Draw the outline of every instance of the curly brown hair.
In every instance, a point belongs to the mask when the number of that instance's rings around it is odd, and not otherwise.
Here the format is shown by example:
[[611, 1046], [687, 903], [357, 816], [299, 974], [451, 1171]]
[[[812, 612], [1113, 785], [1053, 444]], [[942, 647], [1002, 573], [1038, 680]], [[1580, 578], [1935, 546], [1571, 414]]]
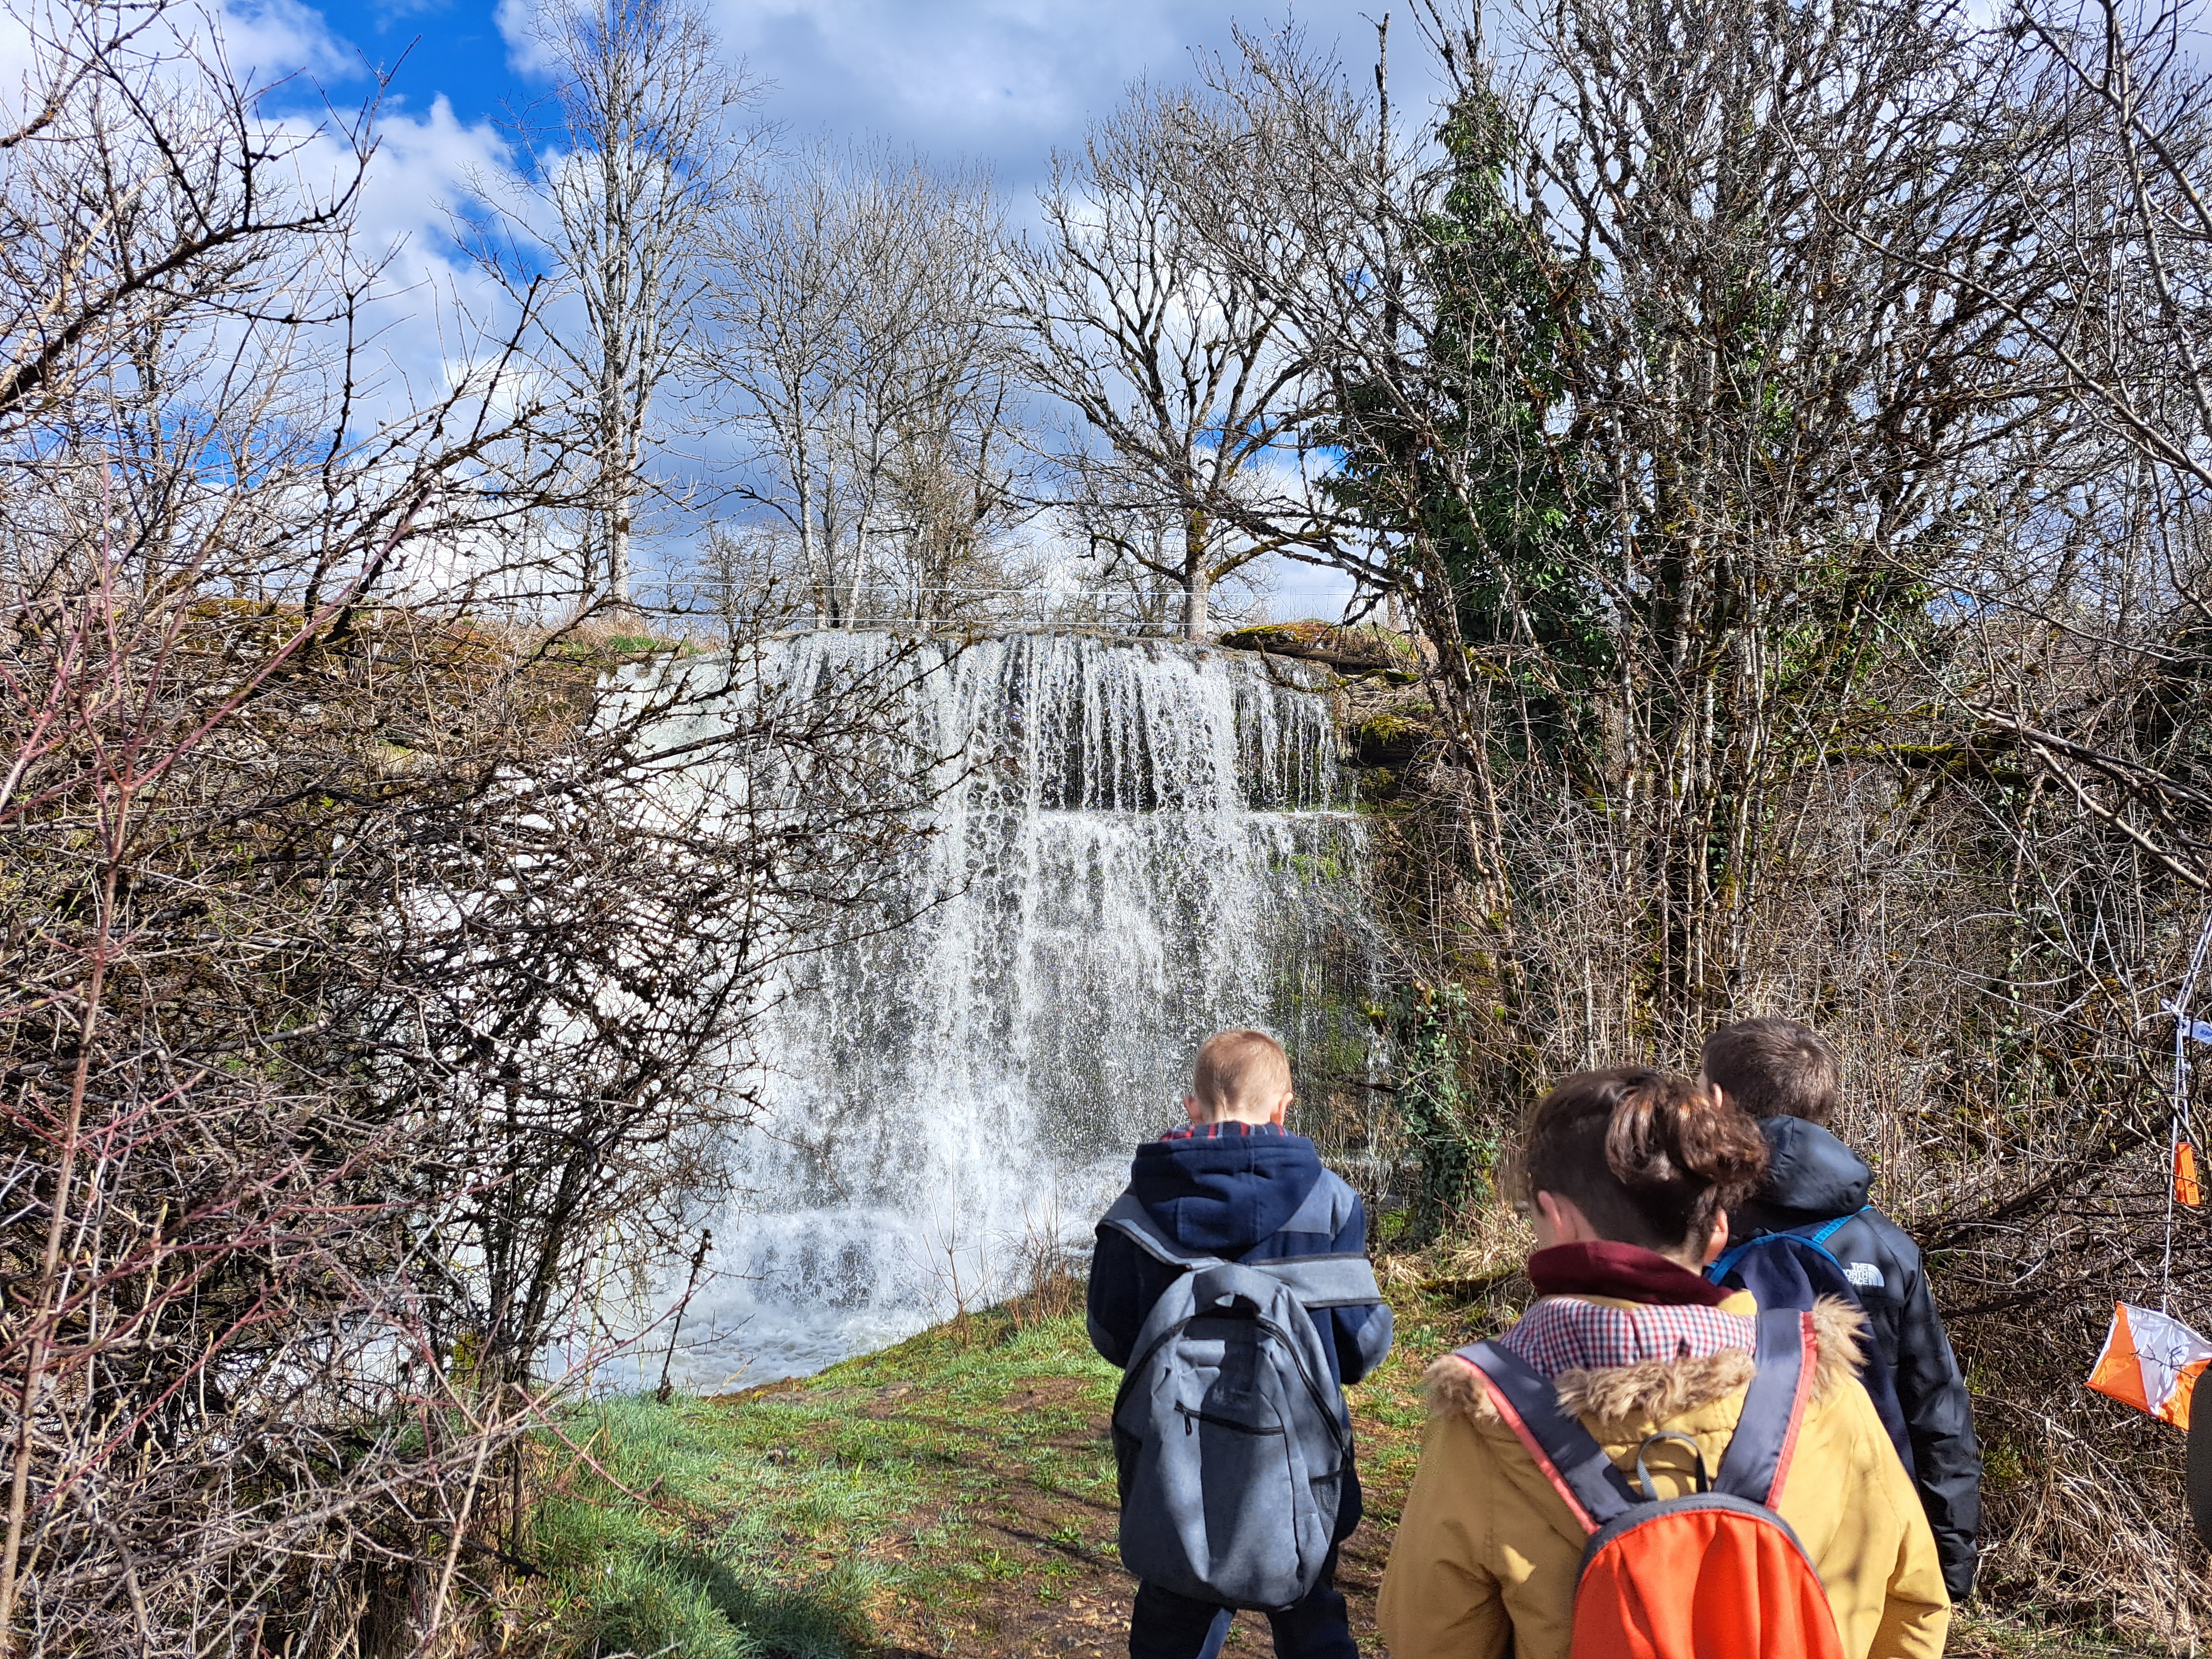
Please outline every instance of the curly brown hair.
[[1545, 1190], [1573, 1201], [1604, 1237], [1662, 1251], [1703, 1250], [1721, 1211], [1740, 1205], [1754, 1192], [1765, 1174], [1768, 1147], [1754, 1121], [1692, 1079], [1650, 1067], [1624, 1066], [1575, 1074], [1561, 1081], [1537, 1105], [1530, 1119], [1518, 1170], [1526, 1200]]

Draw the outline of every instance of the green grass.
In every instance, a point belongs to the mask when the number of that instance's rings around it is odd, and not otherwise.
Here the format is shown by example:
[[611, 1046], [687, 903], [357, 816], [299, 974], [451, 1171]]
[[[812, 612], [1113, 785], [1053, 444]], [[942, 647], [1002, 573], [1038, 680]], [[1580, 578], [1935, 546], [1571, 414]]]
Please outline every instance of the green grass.
[[671, 1655], [671, 1659], [842, 1659], [868, 1633], [867, 1607], [878, 1584], [862, 1563], [805, 1561], [777, 1548], [779, 1534], [835, 1518], [850, 1522], [872, 1512], [867, 1482], [833, 1466], [778, 1466], [763, 1454], [753, 1414], [685, 1398], [662, 1406], [646, 1396], [612, 1400], [572, 1412], [564, 1429], [612, 1481], [561, 1446], [551, 1452], [563, 1474], [534, 1514], [531, 1551], [555, 1581], [554, 1613], [586, 1651]]
[[[1091, 1353], [1078, 1314], [1018, 1322], [1005, 1309], [989, 1310], [799, 1381], [714, 1401], [627, 1397], [575, 1407], [563, 1421], [569, 1443], [541, 1443], [538, 1504], [526, 1551], [549, 1571], [539, 1607], [557, 1653], [687, 1659], [853, 1659], [884, 1645], [903, 1654], [1026, 1656], [1079, 1629], [1117, 1649], [1129, 1588], [1117, 1562], [1113, 1462], [1102, 1429], [1120, 1375]], [[1363, 1638], [1371, 1632], [1373, 1594], [1418, 1457], [1425, 1413], [1417, 1379], [1432, 1356], [1510, 1320], [1512, 1287], [1480, 1276], [1395, 1287], [1398, 1349], [1374, 1376], [1352, 1391], [1370, 1522], [1348, 1547], [1341, 1577]], [[2028, 1659], [2143, 1651], [1977, 1607], [1954, 1623], [1951, 1650], [1966, 1659]], [[1266, 1652], [1265, 1630], [1238, 1627], [1233, 1655]]]
[[[1012, 1486], [1030, 1504], [1113, 1504], [1112, 1469], [1091, 1427], [1109, 1404], [1117, 1374], [1091, 1354], [1077, 1316], [1021, 1327], [995, 1310], [786, 1387], [721, 1401], [628, 1396], [574, 1409], [563, 1426], [574, 1448], [547, 1446], [550, 1494], [536, 1510], [530, 1549], [554, 1583], [550, 1611], [580, 1652], [665, 1654], [671, 1659], [842, 1659], [869, 1644], [886, 1601], [950, 1608], [1036, 1568], [996, 1542]], [[1052, 1397], [1023, 1401], [1020, 1437], [1007, 1437], [1009, 1395], [1034, 1393], [1040, 1378], [1053, 1385]], [[1079, 1521], [1063, 1521], [1053, 1541], [1079, 1550], [1091, 1542]], [[1053, 1589], [1048, 1563], [1037, 1596], [1048, 1603]]]

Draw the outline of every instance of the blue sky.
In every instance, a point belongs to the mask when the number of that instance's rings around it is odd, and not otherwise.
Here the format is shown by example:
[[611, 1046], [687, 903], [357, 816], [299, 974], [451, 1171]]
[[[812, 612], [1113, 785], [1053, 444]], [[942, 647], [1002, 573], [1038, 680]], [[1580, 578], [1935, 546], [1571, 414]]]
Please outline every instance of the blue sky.
[[410, 0], [406, 4], [333, 4], [319, 9], [327, 27], [374, 70], [401, 64], [392, 90], [402, 108], [428, 108], [435, 95], [445, 94], [463, 122], [476, 122], [497, 114], [501, 101], [527, 92], [509, 66], [509, 52], [496, 21], [495, 7], [470, 0]]
[[[1192, 72], [1192, 51], [1227, 48], [1233, 22], [1266, 29], [1292, 15], [1284, 6], [1184, 4], [1148, 0], [708, 0], [727, 49], [770, 86], [765, 112], [795, 132], [884, 136], [947, 161], [959, 156], [990, 161], [1003, 186], [1021, 196], [1042, 176], [1051, 149], [1079, 141], [1086, 118], [1111, 106], [1134, 77], [1178, 80]], [[384, 5], [342, 0], [319, 9], [327, 32], [372, 65], [400, 64], [392, 88], [396, 111], [423, 115], [441, 95], [464, 126], [500, 118], [503, 105], [526, 106], [544, 88], [516, 64], [511, 44], [519, 13], [482, 0], [403, 0]], [[1321, 0], [1297, 8], [1294, 18], [1316, 41], [1339, 43], [1348, 60], [1363, 67], [1373, 61], [1373, 17], [1391, 8], [1348, 0]], [[1395, 4], [1394, 65], [1407, 103], [1417, 97], [1420, 55], [1407, 5]]]
[[[1079, 144], [1087, 119], [1110, 111], [1137, 77], [1174, 82], [1193, 74], [1193, 52], [1229, 48], [1233, 21], [1262, 31], [1285, 21], [1280, 8], [1180, 5], [1160, 0], [1053, 4], [1038, 0], [707, 0], [728, 51], [768, 86], [762, 112], [797, 139], [825, 133], [909, 145], [936, 160], [988, 162], [1021, 223], [1054, 148]], [[455, 307], [492, 316], [499, 303], [449, 239], [448, 210], [513, 161], [503, 138], [508, 111], [525, 111], [547, 90], [516, 52], [526, 1], [440, 0], [335, 1], [319, 9], [301, 0], [216, 0], [233, 68], [260, 82], [301, 73], [276, 101], [312, 123], [321, 93], [343, 110], [367, 93], [369, 70], [398, 65], [382, 110], [380, 147], [362, 204], [362, 234], [393, 250], [381, 343], [399, 389], [417, 397], [447, 374]], [[1314, 0], [1294, 16], [1315, 45], [1334, 44], [1363, 76], [1373, 61], [1374, 32], [1356, 0]], [[1392, 0], [1394, 99], [1409, 115], [1425, 96], [1422, 52], [1403, 0]], [[1287, 566], [1276, 579], [1286, 613], [1334, 608], [1344, 581], [1304, 567]]]

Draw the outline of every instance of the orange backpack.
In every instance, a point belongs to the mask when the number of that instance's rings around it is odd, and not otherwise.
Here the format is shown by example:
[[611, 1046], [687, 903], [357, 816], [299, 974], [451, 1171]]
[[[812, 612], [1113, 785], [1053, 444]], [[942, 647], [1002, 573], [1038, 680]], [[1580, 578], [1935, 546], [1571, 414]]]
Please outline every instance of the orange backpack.
[[[1633, 1485], [1577, 1419], [1560, 1408], [1553, 1383], [1512, 1352], [1487, 1340], [1456, 1351], [1476, 1372], [1492, 1401], [1590, 1535], [1580, 1565], [1572, 1620], [1571, 1659], [1842, 1659], [1843, 1650], [1824, 1588], [1790, 1527], [1776, 1512], [1809, 1395], [1817, 1347], [1808, 1314], [1777, 1309], [1759, 1316], [1756, 1368], [1735, 1432], [1711, 1476], [1690, 1436], [1671, 1432], [1654, 1433], [1639, 1447]], [[1696, 1489], [1674, 1498], [1654, 1499], [1645, 1455], [1661, 1440], [1688, 1443], [1697, 1463]]]

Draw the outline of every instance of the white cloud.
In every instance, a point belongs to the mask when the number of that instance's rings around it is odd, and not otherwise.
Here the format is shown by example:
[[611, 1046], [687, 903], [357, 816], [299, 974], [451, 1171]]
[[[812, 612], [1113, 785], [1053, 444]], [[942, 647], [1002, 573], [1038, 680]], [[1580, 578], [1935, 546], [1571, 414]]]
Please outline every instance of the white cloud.
[[1060, 138], [1079, 130], [1086, 112], [1112, 101], [1125, 82], [1143, 72], [1176, 77], [1186, 70], [1188, 10], [1141, 1], [1127, 6], [1033, 3], [897, 3], [897, 0], [828, 0], [824, 4], [762, 3], [760, 0], [723, 0], [719, 13], [729, 42], [781, 84], [778, 103], [809, 106], [808, 114], [842, 123], [868, 112], [902, 137], [940, 140], [930, 148], [994, 149], [1007, 137]]
[[[381, 267], [359, 323], [372, 360], [362, 364], [358, 413], [366, 421], [441, 397], [480, 349], [479, 329], [501, 322], [502, 298], [451, 238], [447, 210], [467, 199], [476, 182], [508, 169], [509, 147], [490, 123], [463, 123], [442, 94], [422, 112], [386, 106], [374, 121], [375, 145], [356, 203], [350, 251], [356, 267]], [[171, 79], [185, 85], [198, 77], [194, 62], [220, 62], [243, 88], [275, 87], [259, 106], [262, 117], [298, 141], [288, 164], [307, 194], [324, 194], [351, 179], [356, 162], [344, 128], [354, 107], [349, 96], [367, 95], [374, 85], [357, 51], [331, 31], [320, 14], [295, 0], [225, 0], [219, 9], [173, 12]], [[0, 33], [0, 75], [22, 46], [18, 22], [14, 42]]]
[[494, 15], [501, 34], [507, 45], [510, 65], [520, 74], [542, 73], [546, 65], [544, 53], [532, 36], [528, 27], [532, 6], [531, 0], [498, 0]]
[[377, 128], [379, 143], [364, 182], [356, 218], [357, 245], [365, 257], [387, 258], [375, 313], [384, 327], [383, 348], [419, 398], [438, 393], [454, 367], [448, 360], [465, 347], [462, 311], [483, 322], [495, 322], [504, 307], [495, 287], [474, 268], [450, 238], [447, 212], [470, 196], [474, 182], [501, 173], [508, 166], [508, 147], [489, 124], [463, 125], [441, 95], [423, 117], [400, 112], [380, 117]]
[[473, 270], [452, 238], [448, 210], [461, 206], [485, 180], [500, 178], [509, 167], [509, 149], [501, 135], [487, 124], [466, 125], [458, 121], [448, 101], [441, 95], [426, 115], [417, 117], [403, 111], [382, 114], [376, 124], [377, 149], [365, 177], [356, 214], [356, 234], [361, 250], [391, 253], [395, 279], [456, 278]]
[[[359, 59], [348, 46], [330, 31], [321, 14], [296, 0], [228, 0], [217, 11], [222, 57], [239, 82], [246, 87], [263, 86], [296, 76], [334, 80], [349, 78], [360, 73]], [[180, 30], [192, 28], [198, 18], [179, 18]]]
[[[1193, 51], [1230, 48], [1232, 21], [1264, 31], [1292, 14], [1281, 4], [1200, 6], [1169, 0], [708, 0], [728, 50], [772, 85], [766, 112], [797, 131], [884, 136], [946, 161], [965, 156], [991, 161], [1003, 183], [1019, 192], [1043, 176], [1051, 149], [1079, 143], [1086, 120], [1111, 109], [1137, 77], [1175, 82], [1193, 73]], [[1316, 46], [1336, 45], [1363, 79], [1373, 52], [1372, 4], [1362, 0], [1321, 0], [1296, 9], [1295, 18]], [[1401, 106], [1415, 107], [1430, 86], [1407, 16], [1400, 17], [1396, 50]], [[498, 18], [515, 70], [530, 74], [539, 68], [526, 26], [531, 0], [499, 0]]]

